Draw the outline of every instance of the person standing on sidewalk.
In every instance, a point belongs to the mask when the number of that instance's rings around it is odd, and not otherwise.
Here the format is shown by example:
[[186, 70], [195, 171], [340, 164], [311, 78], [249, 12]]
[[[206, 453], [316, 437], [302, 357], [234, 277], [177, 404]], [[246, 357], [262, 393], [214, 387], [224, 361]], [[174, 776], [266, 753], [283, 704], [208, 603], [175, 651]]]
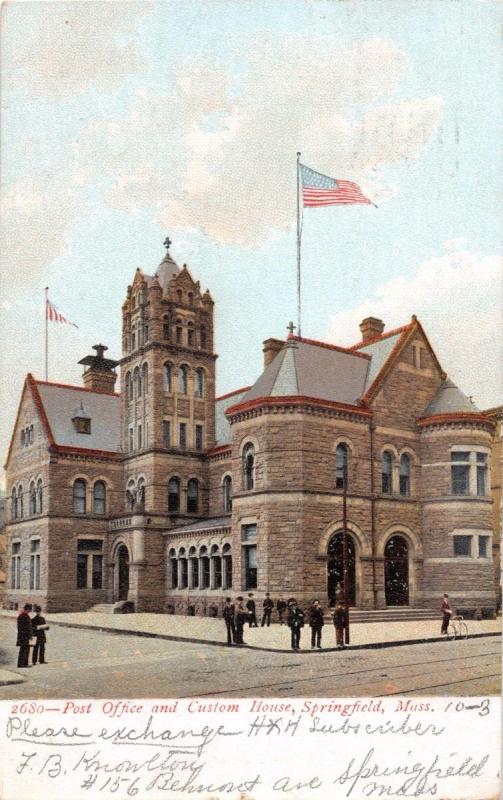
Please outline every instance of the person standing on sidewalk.
[[448, 594], [444, 592], [441, 602], [440, 608], [442, 615], [441, 635], [447, 635], [448, 628], [450, 621], [452, 613], [448, 599]]
[[288, 606], [288, 614], [287, 623], [291, 631], [291, 649], [295, 651], [300, 650], [300, 644], [301, 630], [304, 625], [304, 613], [297, 605], [295, 599], [290, 599]]
[[46, 631], [48, 628], [45, 619], [41, 614], [42, 608], [38, 605], [34, 605], [35, 615], [31, 620], [33, 632], [33, 634], [36, 638], [36, 642], [33, 648], [32, 660], [32, 664], [36, 665], [38, 661], [41, 664], [46, 664], [45, 657]]
[[344, 646], [345, 613], [344, 608], [339, 600], [334, 610], [333, 619], [335, 629], [336, 639], [336, 644], [337, 648], [343, 648]]
[[222, 612], [222, 615], [226, 625], [227, 635], [227, 645], [230, 646], [236, 642], [235, 610], [235, 606], [231, 601], [231, 597], [226, 597]]
[[284, 624], [283, 616], [287, 608], [287, 604], [286, 603], [282, 597], [279, 598], [277, 602], [276, 607], [278, 615], [279, 624], [282, 625]]
[[314, 647], [321, 648], [321, 642], [322, 628], [324, 624], [324, 613], [318, 600], [314, 600], [309, 610], [309, 624], [311, 628], [311, 649], [314, 649]]
[[243, 631], [245, 623], [249, 617], [248, 613], [244, 607], [243, 602], [243, 597], [238, 595], [237, 600], [236, 613], [235, 618], [236, 640], [236, 645], [241, 645], [245, 644], [243, 640]]
[[19, 648], [17, 668], [26, 668], [30, 667], [29, 660], [30, 640], [33, 634], [32, 629], [32, 623], [29, 614], [32, 610], [32, 604], [25, 604], [23, 609], [19, 614], [17, 618], [17, 639], [16, 644]]
[[253, 593], [248, 593], [248, 600], [246, 604], [246, 607], [249, 613], [249, 627], [258, 627], [256, 615], [256, 606], [255, 601], [253, 598]]
[[262, 617], [261, 626], [262, 628], [266, 623], [268, 628], [271, 623], [271, 617], [272, 611], [274, 607], [274, 601], [270, 598], [270, 594], [266, 592], [266, 596], [263, 602], [263, 613]]

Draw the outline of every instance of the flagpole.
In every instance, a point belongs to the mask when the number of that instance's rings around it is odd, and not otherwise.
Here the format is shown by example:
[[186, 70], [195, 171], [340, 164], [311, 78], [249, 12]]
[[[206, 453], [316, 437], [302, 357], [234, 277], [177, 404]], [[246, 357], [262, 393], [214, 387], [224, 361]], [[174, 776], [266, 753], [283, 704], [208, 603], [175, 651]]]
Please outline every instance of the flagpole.
[[301, 336], [301, 223], [300, 200], [300, 157], [301, 153], [297, 151], [297, 316], [298, 320], [297, 329], [298, 336]]
[[45, 381], [48, 382], [48, 288], [50, 287], [45, 287], [45, 297], [44, 304], [45, 326]]

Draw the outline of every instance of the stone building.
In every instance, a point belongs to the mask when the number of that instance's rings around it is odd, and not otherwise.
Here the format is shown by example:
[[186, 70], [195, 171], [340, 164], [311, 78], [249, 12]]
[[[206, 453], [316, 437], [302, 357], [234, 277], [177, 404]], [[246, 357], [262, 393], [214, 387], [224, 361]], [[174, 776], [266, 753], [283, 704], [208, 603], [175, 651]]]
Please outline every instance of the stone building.
[[[267, 339], [264, 343], [264, 370], [252, 386], [215, 398], [214, 301], [184, 265], [180, 270], [168, 252], [153, 277], [137, 270], [123, 306], [121, 362], [106, 358], [103, 345], [94, 346], [97, 354], [85, 357], [82, 388], [26, 378], [7, 459], [9, 577], [6, 593], [9, 606], [36, 599], [50, 611], [84, 609], [128, 600], [139, 611], [170, 611], [199, 614], [216, 613], [224, 596], [253, 591], [259, 602], [266, 592], [307, 602], [317, 596], [324, 605], [333, 601], [336, 584], [342, 580], [344, 524], [346, 518], [348, 593], [352, 605], [369, 609], [389, 606], [438, 607], [440, 593], [448, 591], [455, 606], [492, 613], [495, 606], [494, 564], [499, 561], [499, 530], [491, 493], [491, 460], [497, 445], [495, 414], [482, 412], [446, 377], [418, 318], [397, 329], [385, 332], [383, 322], [371, 316], [361, 323], [361, 341], [349, 348], [294, 336], [292, 327], [285, 340]], [[120, 393], [115, 393], [116, 369], [120, 362]]]

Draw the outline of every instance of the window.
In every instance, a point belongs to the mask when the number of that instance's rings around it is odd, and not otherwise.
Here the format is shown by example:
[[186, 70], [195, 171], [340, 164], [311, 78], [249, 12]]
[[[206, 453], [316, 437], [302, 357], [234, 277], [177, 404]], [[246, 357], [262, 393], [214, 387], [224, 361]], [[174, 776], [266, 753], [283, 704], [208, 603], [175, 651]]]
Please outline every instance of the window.
[[164, 366], [163, 374], [164, 390], [166, 392], [171, 392], [171, 381], [173, 372], [171, 368], [171, 364], [167, 363]]
[[126, 374], [125, 381], [125, 390], [126, 402], [130, 402], [132, 399], [131, 380], [131, 376], [129, 372]]
[[251, 545], [244, 548], [245, 552], [245, 589], [255, 589], [257, 586], [257, 550], [256, 545]]
[[78, 539], [77, 546], [77, 589], [102, 589], [103, 557], [102, 553], [103, 545], [102, 540]]
[[17, 494], [16, 489], [17, 488], [13, 487], [11, 493], [11, 520], [15, 520], [17, 517]]
[[40, 540], [30, 540], [30, 583], [29, 588], [32, 590], [36, 590], [40, 589]]
[[187, 330], [187, 343], [189, 347], [193, 347], [194, 346], [195, 338], [195, 333], [194, 324], [192, 323], [188, 323]]
[[194, 296], [192, 292], [189, 292], [188, 295], [188, 305], [192, 307], [194, 303]]
[[100, 480], [95, 482], [93, 489], [93, 512], [96, 514], [104, 514], [106, 510], [106, 487], [105, 482]]
[[385, 451], [382, 456], [382, 493], [390, 495], [392, 494], [392, 455], [390, 451]]
[[171, 576], [170, 574], [171, 582], [171, 588], [175, 589], [178, 588], [178, 561], [176, 556], [176, 552], [174, 549], [170, 549], [169, 554], [171, 569]]
[[43, 485], [41, 477], [37, 482], [36, 493], [36, 501], [37, 513], [42, 513], [43, 507]]
[[132, 479], [128, 484], [126, 492], [126, 507], [128, 511], [132, 511], [135, 503], [136, 491], [135, 483]]
[[178, 381], [179, 385], [178, 384], [179, 393], [184, 395], [187, 394], [187, 389], [188, 369], [186, 365], [181, 365], [179, 369], [179, 377]]
[[21, 442], [21, 446], [24, 447], [25, 445], [25, 433], [24, 429], [22, 430], [21, 431], [20, 438]]
[[200, 345], [201, 349], [205, 350], [207, 346], [207, 339], [206, 328], [203, 326], [201, 326], [200, 331]]
[[12, 542], [11, 561], [11, 589], [20, 589], [21, 560], [21, 542]]
[[198, 450], [202, 450], [203, 448], [203, 427], [200, 425], [196, 425], [195, 428], [195, 449]]
[[399, 474], [399, 490], [401, 496], [410, 496], [410, 456], [406, 454], [402, 454], [400, 459]]
[[32, 515], [36, 514], [36, 493], [35, 484], [32, 480], [29, 487], [29, 514]]
[[186, 449], [187, 445], [187, 423], [179, 423], [179, 447], [182, 449]]
[[200, 548], [200, 588], [203, 589], [209, 588], [210, 584], [210, 558], [208, 557], [206, 545]]
[[166, 420], [163, 420], [162, 425], [162, 433], [163, 447], [170, 447], [170, 421]]
[[180, 482], [178, 478], [172, 477], [168, 483], [168, 512], [178, 512], [180, 505]]
[[134, 350], [135, 348], [135, 330], [134, 326], [133, 326], [131, 334], [131, 350]]
[[478, 452], [476, 455], [476, 460], [477, 468], [476, 466], [477, 484], [477, 496], [486, 496], [487, 474], [487, 468], [488, 470], [487, 461], [488, 457], [487, 454]]
[[451, 467], [452, 493], [456, 495], [468, 495], [470, 492], [470, 465], [469, 463], [470, 453], [465, 451], [451, 452], [451, 461], [458, 463], [453, 463]]
[[170, 321], [168, 316], [164, 316], [163, 319], [163, 339], [169, 341], [171, 337], [170, 325]]
[[133, 387], [134, 399], [137, 399], [141, 394], [141, 384], [139, 370], [136, 366], [133, 373]]
[[195, 372], [195, 396], [200, 398], [203, 396], [204, 386], [204, 372], [202, 368], [197, 368]]
[[199, 562], [197, 556], [195, 547], [191, 547], [189, 551], [189, 588], [198, 588], [199, 584]]
[[145, 481], [143, 477], [140, 477], [137, 484], [136, 497], [136, 501], [142, 508], [145, 503]]
[[251, 490], [254, 488], [255, 478], [255, 449], [253, 443], [249, 443], [244, 447], [243, 454], [243, 466], [244, 488], [246, 490]]
[[183, 336], [183, 331], [182, 324], [180, 319], [178, 319], [177, 318], [175, 331], [176, 343], [181, 345]]
[[232, 565], [231, 544], [225, 544], [223, 548], [223, 588], [228, 589], [232, 588]]
[[148, 392], [148, 364], [145, 362], [142, 367], [142, 377], [143, 391], [144, 397]]
[[223, 483], [223, 503], [224, 510], [227, 514], [232, 511], [232, 480], [231, 476], [225, 476]]
[[479, 535], [478, 540], [478, 558], [489, 558], [489, 553], [488, 547], [489, 545], [490, 537], [485, 535]]
[[179, 552], [178, 573], [178, 588], [182, 589], [187, 588], [188, 582], [188, 564], [187, 559], [185, 556], [185, 549], [181, 547]]
[[23, 486], [20, 484], [17, 491], [17, 517], [22, 518], [24, 514], [23, 508], [24, 494]]
[[198, 513], [198, 501], [199, 487], [197, 479], [189, 479], [187, 486], [187, 513]]
[[76, 514], [86, 514], [86, 500], [87, 484], [85, 480], [79, 479], [73, 483], [73, 512]]
[[129, 438], [128, 447], [130, 453], [134, 450], [134, 432], [132, 427], [130, 427], [129, 430]]
[[255, 524], [242, 525], [241, 537], [243, 542], [255, 542], [257, 537], [257, 525]]
[[213, 545], [211, 549], [211, 563], [212, 569], [210, 570], [211, 586], [212, 589], [218, 589], [222, 587], [222, 560], [219, 551], [218, 545]]
[[471, 557], [471, 552], [472, 536], [468, 535], [456, 535], [453, 537], [454, 551], [454, 557]]
[[138, 423], [137, 432], [137, 445], [138, 449], [142, 449], [142, 425]]
[[336, 489], [340, 489], [347, 488], [348, 470], [348, 446], [344, 443], [340, 443], [336, 449]]
[[183, 291], [180, 289], [179, 288], [176, 292], [177, 298], [177, 302], [180, 304], [184, 303], [183, 302]]

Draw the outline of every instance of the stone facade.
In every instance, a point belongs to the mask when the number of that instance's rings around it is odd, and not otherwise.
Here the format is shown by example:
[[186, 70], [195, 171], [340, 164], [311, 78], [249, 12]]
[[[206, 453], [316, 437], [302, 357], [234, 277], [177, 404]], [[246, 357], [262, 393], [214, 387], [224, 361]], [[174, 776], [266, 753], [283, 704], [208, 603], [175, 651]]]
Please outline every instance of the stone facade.
[[[481, 414], [445, 376], [418, 319], [387, 333], [381, 321], [371, 317], [361, 323], [362, 341], [348, 349], [289, 335], [286, 341], [267, 339], [264, 343], [264, 372], [255, 385], [216, 400], [213, 301], [185, 267], [179, 269], [168, 254], [153, 278], [137, 270], [123, 306], [123, 351], [120, 363], [120, 394], [113, 395], [116, 362], [104, 358], [104, 346], [96, 345], [97, 355], [85, 357], [84, 389], [26, 380], [7, 461], [9, 571], [5, 602], [13, 607], [31, 599], [50, 611], [86, 609], [98, 604], [129, 601], [137, 611], [219, 614], [224, 596], [253, 592], [259, 605], [266, 592], [307, 603], [316, 597], [326, 606], [344, 575], [344, 549], [348, 597], [355, 606], [369, 609], [389, 606], [438, 607], [440, 595], [447, 590], [455, 607], [491, 613], [495, 609], [501, 522], [501, 408]], [[96, 425], [102, 413], [111, 415], [102, 426], [104, 442], [112, 427], [118, 435], [103, 446]], [[80, 405], [70, 414], [62, 407], [73, 390]]]

